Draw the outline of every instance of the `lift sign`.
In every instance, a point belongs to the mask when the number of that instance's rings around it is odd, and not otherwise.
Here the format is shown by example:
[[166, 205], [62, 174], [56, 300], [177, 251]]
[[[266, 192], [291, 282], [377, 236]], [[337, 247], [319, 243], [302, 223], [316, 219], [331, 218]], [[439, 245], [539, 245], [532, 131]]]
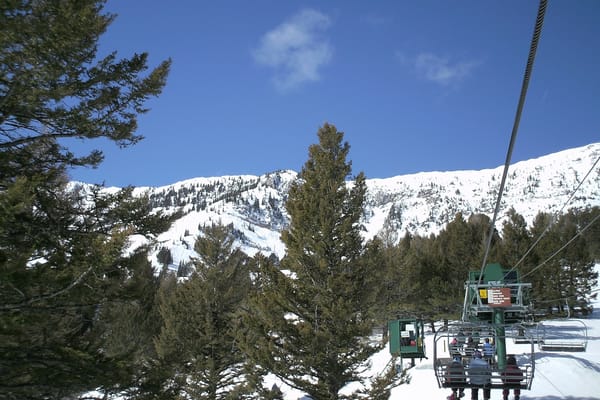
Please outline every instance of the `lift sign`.
[[488, 305], [495, 307], [507, 307], [511, 305], [510, 292], [510, 288], [488, 288]]

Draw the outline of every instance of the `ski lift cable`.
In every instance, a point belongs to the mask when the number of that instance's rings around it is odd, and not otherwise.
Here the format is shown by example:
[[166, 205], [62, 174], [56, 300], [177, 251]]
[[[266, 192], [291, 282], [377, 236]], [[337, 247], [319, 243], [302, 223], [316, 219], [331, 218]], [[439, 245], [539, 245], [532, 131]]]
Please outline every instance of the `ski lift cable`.
[[[579, 297], [578, 296], [578, 294], [574, 294], [574, 295], [565, 296], [558, 298], [549, 300], [545, 300], [537, 301], [535, 302], [541, 304], [550, 303], [554, 303], [558, 302], [562, 300], [566, 300]], [[590, 290], [590, 295], [600, 292], [600, 289]]]
[[537, 16], [526, 67], [523, 79], [521, 91], [509, 144], [507, 152], [503, 174], [499, 189], [493, 217], [491, 222], [479, 278], [479, 282], [483, 280], [484, 270], [491, 245], [491, 242], [495, 227], [495, 223], [499, 211], [507, 175], [511, 160], [512, 153], [518, 130], [532, 71], [536, 53], [543, 24], [547, 4], [547, 0], [540, 0]]
[[523, 279], [531, 274], [540, 268], [553, 258], [558, 254], [571, 243], [591, 226], [594, 222], [600, 218], [600, 212], [594, 219], [583, 228], [572, 238], [560, 248], [541, 263], [526, 274], [521, 277]]
[[550, 220], [544, 230], [537, 239], [529, 248], [525, 253], [509, 271], [505, 274], [505, 278], [511, 272], [516, 269], [536, 246], [549, 230], [558, 217], [562, 213], [564, 209], [571, 201], [576, 193], [600, 161], [600, 155], [587, 173], [574, 190], [569, 198], [563, 205], [558, 212], [555, 213]]

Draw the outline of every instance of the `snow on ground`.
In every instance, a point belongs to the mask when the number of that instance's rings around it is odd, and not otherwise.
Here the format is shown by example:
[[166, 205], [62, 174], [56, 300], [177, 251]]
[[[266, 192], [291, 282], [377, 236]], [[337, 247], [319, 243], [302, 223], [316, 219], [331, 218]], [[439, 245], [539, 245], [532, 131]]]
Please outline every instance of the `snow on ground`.
[[[594, 312], [586, 318], [581, 320], [587, 328], [587, 347], [585, 352], [577, 351], [557, 351], [541, 350], [535, 345], [535, 373], [531, 390], [521, 390], [521, 400], [556, 400], [560, 399], [577, 400], [600, 400], [600, 299], [594, 302]], [[439, 388], [433, 368], [433, 358], [429, 349], [433, 349], [434, 335], [429, 332], [426, 337], [426, 348], [428, 352], [429, 359], [417, 360], [414, 368], [409, 369], [410, 382], [393, 389], [389, 400], [414, 400], [445, 399], [451, 393], [449, 389]], [[377, 354], [372, 358], [373, 372], [382, 372], [390, 359], [389, 350], [385, 349]], [[516, 344], [507, 339], [507, 353], [516, 355], [529, 353], [531, 349], [531, 344]], [[282, 388], [286, 400], [309, 400], [309, 398], [296, 390], [283, 387]], [[491, 394], [491, 400], [499, 400], [503, 398], [501, 390], [494, 389]], [[470, 390], [467, 388], [464, 399], [470, 399]], [[558, 325], [560, 321], [553, 322], [547, 321], [547, 325]], [[600, 263], [595, 270], [600, 271]], [[479, 396], [481, 400], [482, 394], [480, 390]]]
[[[600, 301], [595, 303], [595, 310], [592, 316], [582, 320], [587, 327], [588, 339], [586, 352], [544, 351], [535, 346], [535, 373], [530, 391], [525, 390], [521, 391], [521, 400], [555, 400], [559, 399], [580, 400], [600, 400]], [[390, 399], [445, 399], [450, 393], [450, 389], [439, 389], [433, 369], [433, 359], [417, 361], [416, 367], [409, 370], [411, 380], [410, 384], [399, 386], [393, 390]], [[511, 340], [507, 340], [507, 354], [528, 354], [531, 348], [531, 344], [514, 344]], [[491, 399], [502, 399], [502, 394], [500, 390], [492, 390]], [[433, 348], [433, 334], [428, 334], [426, 342], [429, 350]], [[465, 399], [470, 398], [470, 390], [467, 388]]]

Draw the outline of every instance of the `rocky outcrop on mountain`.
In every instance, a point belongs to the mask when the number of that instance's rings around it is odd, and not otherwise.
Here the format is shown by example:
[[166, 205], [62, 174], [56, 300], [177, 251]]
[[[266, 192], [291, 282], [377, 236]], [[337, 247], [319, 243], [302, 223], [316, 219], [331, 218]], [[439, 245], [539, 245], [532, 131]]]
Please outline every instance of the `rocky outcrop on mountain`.
[[[171, 249], [175, 265], [186, 261], [194, 255], [193, 244], [202, 227], [216, 222], [232, 226], [242, 249], [249, 254], [260, 252], [282, 256], [285, 250], [279, 238], [281, 230], [289, 223], [285, 203], [290, 186], [297, 178], [297, 172], [288, 170], [271, 172], [260, 176], [244, 175], [192, 179], [161, 187], [135, 189], [138, 193], [147, 191], [154, 207], [167, 210], [182, 208], [185, 215], [175, 223], [170, 230], [159, 237], [160, 246]], [[439, 232], [459, 211], [465, 216], [481, 213], [492, 216], [503, 171], [503, 165], [493, 169], [474, 171], [427, 172], [380, 179], [367, 179], [368, 193], [364, 214], [365, 240], [384, 233], [388, 240], [397, 240], [407, 232], [423, 235]], [[501, 228], [504, 215], [512, 207], [530, 223], [539, 212], [559, 212], [574, 208], [600, 206], [600, 143], [571, 149], [530, 160], [515, 163], [510, 167], [496, 227]]]

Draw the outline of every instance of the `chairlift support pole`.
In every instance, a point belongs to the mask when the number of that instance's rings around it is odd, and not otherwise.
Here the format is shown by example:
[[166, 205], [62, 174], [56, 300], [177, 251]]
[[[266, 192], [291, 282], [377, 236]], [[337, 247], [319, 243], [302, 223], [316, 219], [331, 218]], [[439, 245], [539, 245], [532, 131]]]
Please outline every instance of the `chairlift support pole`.
[[506, 363], [506, 337], [504, 321], [504, 309], [497, 308], [493, 311], [496, 339], [495, 343], [498, 367], [500, 370], [504, 370]]

